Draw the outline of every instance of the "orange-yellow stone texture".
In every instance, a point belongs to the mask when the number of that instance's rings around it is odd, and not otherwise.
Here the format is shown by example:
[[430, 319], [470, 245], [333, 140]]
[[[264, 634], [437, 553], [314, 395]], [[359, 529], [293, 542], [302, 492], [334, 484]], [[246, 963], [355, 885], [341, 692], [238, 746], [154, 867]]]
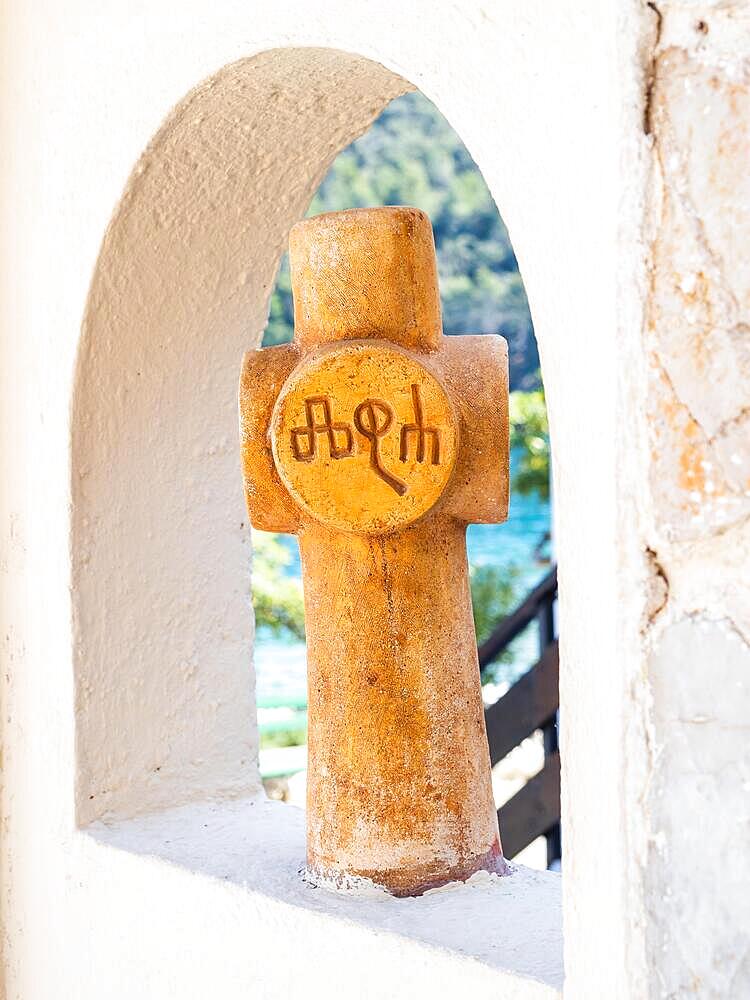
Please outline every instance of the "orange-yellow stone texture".
[[410, 895], [481, 870], [505, 872], [493, 800], [464, 542], [467, 523], [504, 521], [508, 503], [508, 391], [506, 343], [498, 336], [443, 338], [432, 229], [426, 215], [413, 208], [380, 208], [331, 213], [297, 224], [289, 239], [295, 310], [295, 342], [246, 354], [240, 388], [242, 452], [247, 501], [252, 524], [260, 529], [295, 533], [299, 536], [304, 582], [309, 694], [307, 864], [310, 878], [335, 883], [352, 876], [367, 877], [397, 895]]

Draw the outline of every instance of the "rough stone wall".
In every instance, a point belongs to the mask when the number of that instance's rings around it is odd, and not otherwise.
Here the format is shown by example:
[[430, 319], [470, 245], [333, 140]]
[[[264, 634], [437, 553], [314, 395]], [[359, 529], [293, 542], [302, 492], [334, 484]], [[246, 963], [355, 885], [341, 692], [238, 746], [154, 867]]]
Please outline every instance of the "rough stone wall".
[[649, 652], [651, 759], [646, 796], [650, 829], [646, 873], [646, 940], [652, 997], [740, 997], [750, 992], [750, 922], [746, 897], [750, 874], [750, 318], [750, 5], [746, 3], [682, 3], [653, 4], [660, 25], [645, 125], [653, 143], [650, 234], [652, 250], [647, 325], [650, 497], [647, 526], [653, 586], [644, 632]]

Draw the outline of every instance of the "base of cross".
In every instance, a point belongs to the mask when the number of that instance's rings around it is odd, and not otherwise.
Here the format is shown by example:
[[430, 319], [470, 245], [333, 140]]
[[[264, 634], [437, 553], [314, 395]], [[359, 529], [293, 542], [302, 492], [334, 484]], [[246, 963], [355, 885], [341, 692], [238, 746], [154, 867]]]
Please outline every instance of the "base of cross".
[[400, 867], [389, 870], [378, 870], [353, 872], [349, 868], [343, 869], [334, 865], [307, 865], [304, 871], [304, 879], [312, 886], [333, 890], [360, 889], [379, 890], [399, 898], [419, 896], [430, 890], [455, 882], [464, 882], [480, 871], [501, 876], [510, 875], [511, 869], [501, 852], [500, 844], [497, 840], [491, 850], [482, 855], [450, 865], [434, 861], [424, 865]]

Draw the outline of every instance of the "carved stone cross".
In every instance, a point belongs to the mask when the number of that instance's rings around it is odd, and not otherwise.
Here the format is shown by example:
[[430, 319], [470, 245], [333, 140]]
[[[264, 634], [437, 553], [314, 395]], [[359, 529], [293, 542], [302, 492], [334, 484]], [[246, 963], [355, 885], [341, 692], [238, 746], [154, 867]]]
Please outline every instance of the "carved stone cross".
[[308, 665], [309, 709], [307, 812], [307, 863], [310, 877], [324, 883], [364, 875], [397, 895], [412, 895], [481, 870], [504, 871], [491, 783], [465, 549], [467, 523], [504, 521], [508, 503], [508, 394], [506, 342], [498, 336], [443, 337], [432, 230], [426, 215], [412, 208], [382, 208], [332, 213], [298, 223], [289, 235], [296, 335], [293, 344], [250, 352], [244, 358], [240, 390], [242, 452], [248, 510], [255, 528], [298, 534], [303, 568]]

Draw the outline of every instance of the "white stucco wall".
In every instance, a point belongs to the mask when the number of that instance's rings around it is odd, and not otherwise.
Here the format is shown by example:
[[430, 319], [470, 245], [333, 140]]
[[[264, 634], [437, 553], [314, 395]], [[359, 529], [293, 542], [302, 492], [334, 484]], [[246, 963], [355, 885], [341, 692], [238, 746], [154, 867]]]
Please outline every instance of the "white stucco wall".
[[[302, 906], [288, 877], [294, 853], [272, 818], [255, 827], [244, 810], [257, 788], [245, 529], [235, 438], [234, 381], [242, 350], [258, 340], [277, 255], [330, 159], [404, 86], [419, 86], [456, 127], [487, 179], [516, 248], [539, 339], [553, 435], [561, 590], [566, 992], [573, 997], [739, 996], [750, 976], [739, 942], [748, 912], [740, 893], [743, 858], [728, 877], [720, 863], [742, 834], [747, 774], [741, 730], [747, 668], [747, 506], [743, 448], [746, 276], [737, 262], [746, 243], [741, 134], [748, 43], [744, 4], [671, 4], [660, 13], [636, 2], [436, 4], [292, 3], [74, 3], [4, 5], [1, 74], [3, 269], [1, 295], [5, 543], [3, 549], [3, 943], [8, 997], [30, 1000], [67, 997], [194, 996], [288, 995], [282, 933], [298, 935], [310, 996], [345, 987], [358, 975], [374, 997], [385, 966], [394, 970], [393, 996], [503, 988], [502, 996], [549, 995], [558, 987], [554, 967], [518, 951], [488, 960], [487, 935], [501, 948], [520, 912], [510, 894], [460, 903], [478, 938], [441, 938], [430, 906], [391, 939], [366, 907], [344, 917], [331, 902]], [[542, 934], [526, 908], [527, 940], [549, 957], [557, 946], [552, 927]], [[282, 52], [252, 60], [259, 52], [322, 45], [335, 53]], [[542, 878], [542, 898], [553, 908], [556, 886]], [[210, 814], [217, 839], [200, 839]], [[219, 842], [226, 872], [210, 863]], [[700, 347], [704, 368], [684, 357]]]
[[336, 52], [286, 49], [235, 62], [195, 89], [169, 117], [136, 166], [109, 228], [90, 292], [78, 360], [73, 421], [73, 568], [78, 771], [77, 815], [82, 823], [103, 815], [123, 816], [192, 799], [258, 791], [254, 706], [250, 673], [249, 528], [238, 476], [237, 359], [262, 336], [275, 270], [290, 225], [302, 215], [335, 153], [366, 128], [386, 102], [409, 87], [402, 79], [374, 63]]

